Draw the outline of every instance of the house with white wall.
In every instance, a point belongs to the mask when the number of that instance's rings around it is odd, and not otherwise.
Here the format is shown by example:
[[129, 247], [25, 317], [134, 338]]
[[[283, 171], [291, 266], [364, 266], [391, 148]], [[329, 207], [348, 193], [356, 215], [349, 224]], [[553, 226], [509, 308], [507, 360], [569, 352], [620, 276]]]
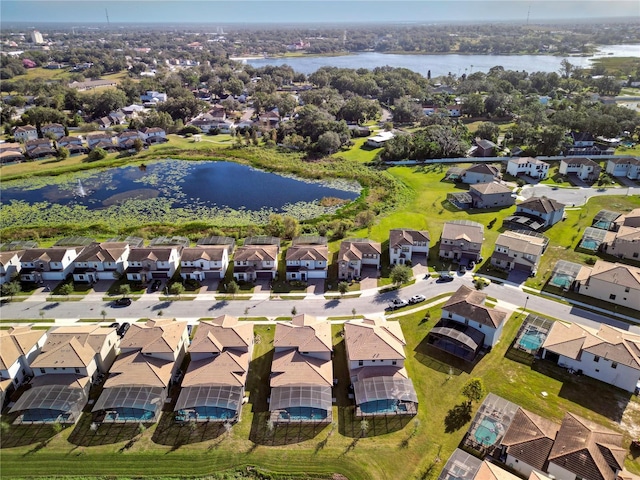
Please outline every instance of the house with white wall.
[[36, 330], [29, 326], [23, 326], [19, 327], [11, 327], [7, 330], [0, 330], [0, 409], [4, 404], [6, 396], [23, 384], [33, 373], [30, 365], [40, 352], [46, 340], [47, 335], [45, 330]]
[[126, 270], [127, 279], [131, 281], [136, 281], [144, 283], [151, 281], [151, 279], [168, 279], [172, 277], [179, 265], [181, 256], [182, 247], [178, 246], [170, 246], [166, 247], [137, 247], [131, 248], [127, 262], [128, 266]]
[[234, 247], [227, 245], [199, 245], [201, 246], [183, 248], [180, 261], [180, 275], [184, 280], [191, 279], [201, 282], [207, 279], [217, 279], [224, 278], [229, 264], [230, 251]]
[[244, 240], [244, 245], [237, 248], [234, 257], [233, 277], [237, 281], [243, 281], [252, 282], [258, 279], [267, 279], [272, 280], [276, 278], [277, 272], [278, 257], [280, 252], [280, 239], [276, 237], [268, 237], [259, 236], [255, 237], [249, 237]]
[[130, 252], [130, 247], [128, 243], [124, 242], [105, 242], [99, 243], [95, 242], [85, 247], [76, 258], [73, 263], [73, 281], [80, 282], [94, 283], [100, 280], [114, 280], [126, 270], [128, 257]]
[[139, 130], [139, 134], [143, 141], [148, 145], [157, 143], [161, 143], [167, 141], [166, 132], [165, 130], [159, 127], [145, 127]]
[[21, 265], [20, 270], [20, 277], [21, 281], [38, 283], [49, 280], [64, 280], [69, 273], [73, 270], [73, 263], [82, 249], [82, 247], [53, 247], [49, 248], [34, 248], [25, 250], [20, 260]]
[[575, 174], [580, 180], [588, 182], [593, 182], [597, 180], [602, 169], [598, 163], [588, 158], [576, 157], [568, 157], [560, 160], [559, 173], [565, 175]]
[[375, 267], [376, 271], [380, 269], [382, 248], [380, 243], [372, 241], [368, 239], [349, 239], [341, 242], [338, 258], [338, 278], [342, 280], [350, 280], [360, 278], [364, 267]]
[[24, 251], [4, 251], [0, 253], [0, 285], [12, 281], [15, 276], [20, 272], [21, 266], [21, 257]]
[[23, 143], [29, 140], [34, 140], [38, 138], [37, 128], [31, 125], [27, 125], [21, 126], [15, 128], [13, 132], [14, 137], [16, 141]]
[[439, 254], [439, 258], [448, 259], [464, 263], [471, 261], [478, 262], [481, 257], [481, 251], [484, 238], [484, 226], [476, 222], [465, 220], [454, 220], [444, 224], [440, 241]]
[[540, 180], [547, 179], [550, 165], [547, 163], [536, 158], [528, 157], [513, 157], [508, 160], [506, 172], [514, 177], [523, 176], [527, 176], [531, 178]]
[[620, 263], [614, 263], [598, 260], [593, 267], [583, 266], [576, 278], [575, 291], [581, 294], [640, 311], [640, 268]]
[[327, 279], [329, 255], [326, 237], [303, 237], [293, 239], [292, 244], [287, 250], [285, 259], [286, 265], [286, 279], [289, 281], [294, 280], [307, 281], [313, 279]]
[[410, 264], [414, 263], [414, 256], [425, 260], [424, 262], [425, 266], [428, 258], [430, 243], [430, 236], [428, 231], [421, 231], [409, 229], [392, 229], [389, 233], [389, 253], [391, 265], [404, 264]]
[[553, 199], [545, 197], [532, 197], [525, 200], [516, 206], [516, 215], [523, 215], [538, 219], [542, 222], [545, 228], [547, 228], [562, 220], [564, 213], [565, 205]]
[[42, 125], [41, 129], [43, 136], [47, 136], [47, 134], [52, 134], [57, 140], [65, 135], [65, 128], [62, 124], [56, 123], [48, 123], [50, 124]]
[[621, 158], [607, 159], [606, 172], [612, 176], [619, 177], [626, 177], [632, 180], [638, 179], [640, 174], [640, 159], [632, 157], [625, 157]]
[[529, 276], [534, 276], [537, 272], [540, 261], [548, 243], [548, 239], [545, 237], [528, 233], [524, 231], [513, 231], [509, 230], [500, 234], [496, 240], [493, 252], [490, 261], [492, 266], [508, 271], [514, 270], [526, 273]]
[[617, 231], [608, 231], [603, 242], [599, 248], [606, 253], [622, 259], [631, 259], [637, 261], [640, 257], [640, 227], [632, 227], [621, 225]]
[[462, 170], [459, 179], [462, 183], [470, 184], [487, 183], [500, 180], [502, 176], [500, 172], [500, 169], [493, 165], [486, 163], [477, 163], [479, 164], [474, 164]]

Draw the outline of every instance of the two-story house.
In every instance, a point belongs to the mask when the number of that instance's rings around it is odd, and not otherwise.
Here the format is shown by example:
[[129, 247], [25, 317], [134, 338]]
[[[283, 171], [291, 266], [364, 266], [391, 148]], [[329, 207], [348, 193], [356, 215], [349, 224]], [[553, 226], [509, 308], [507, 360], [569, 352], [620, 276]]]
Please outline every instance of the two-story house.
[[20, 260], [20, 279], [25, 282], [40, 283], [47, 280], [64, 280], [69, 273], [73, 270], [73, 263], [82, 249], [81, 247], [53, 247], [49, 248], [34, 248], [25, 250]]
[[129, 149], [134, 148], [136, 139], [141, 139], [140, 133], [136, 130], [126, 130], [116, 135], [116, 140], [118, 148], [123, 149]]
[[348, 320], [344, 325], [344, 337], [350, 378], [353, 388], [356, 406], [356, 417], [371, 415], [413, 415], [417, 414], [418, 399], [412, 382], [404, 366], [406, 354], [404, 349], [406, 342], [399, 322], [382, 319]]
[[19, 274], [21, 267], [21, 258], [24, 251], [18, 250], [20, 251], [6, 251], [0, 252], [0, 285], [11, 281]]
[[114, 280], [126, 270], [128, 257], [130, 252], [130, 247], [128, 243], [124, 242], [103, 242], [101, 243], [92, 243], [84, 248], [74, 261], [73, 276], [74, 281], [79, 282], [83, 282], [94, 283], [100, 280]]
[[332, 356], [333, 348], [330, 322], [317, 319], [313, 316], [302, 314], [293, 317], [292, 322], [277, 322], [273, 341], [274, 351], [269, 382], [271, 390], [269, 400], [270, 420], [275, 423], [302, 422], [309, 423], [332, 422], [332, 399], [333, 375]]
[[69, 152], [70, 155], [74, 155], [79, 154], [86, 153], [87, 150], [84, 145], [81, 138], [73, 136], [62, 136], [56, 140], [56, 144], [58, 149], [62, 147], [66, 148]]
[[39, 353], [46, 340], [46, 331], [33, 329], [29, 326], [24, 326], [20, 327], [11, 327], [7, 330], [0, 330], [0, 408], [4, 407], [4, 402], [8, 395], [24, 383], [24, 381], [33, 375], [33, 372], [30, 365]]
[[267, 279], [271, 280], [276, 278], [278, 257], [280, 250], [280, 239], [275, 237], [263, 237], [262, 236], [245, 238], [243, 247], [238, 247], [234, 256], [234, 261], [233, 276], [235, 280], [240, 281], [252, 282], [258, 279]]
[[350, 280], [360, 278], [363, 274], [363, 270], [368, 267], [375, 267], [375, 275], [377, 276], [381, 263], [381, 255], [382, 251], [381, 244], [367, 239], [349, 239], [341, 242], [338, 258], [338, 278], [342, 280]]
[[179, 265], [180, 261], [182, 248], [178, 246], [158, 247], [150, 247], [135, 247], [130, 250], [127, 264], [126, 275], [128, 280], [144, 283], [151, 281], [153, 279], [167, 279], [172, 277]]
[[228, 245], [201, 245], [194, 247], [188, 247], [183, 249], [180, 262], [180, 275], [184, 280], [193, 279], [201, 282], [207, 279], [217, 279], [224, 278], [229, 264], [229, 258], [233, 250], [233, 244]]
[[286, 255], [286, 280], [294, 280], [307, 281], [311, 279], [326, 279], [327, 277], [329, 254], [326, 237], [298, 237], [293, 239], [291, 247], [288, 248]]
[[55, 155], [56, 151], [53, 149], [51, 140], [48, 138], [39, 138], [41, 139], [28, 140], [25, 142], [25, 146], [26, 156], [33, 159], [43, 158]]
[[22, 144], [18, 142], [2, 142], [0, 145], [0, 164], [4, 163], [19, 162], [25, 159], [22, 150]]
[[[565, 205], [552, 199], [545, 197], [531, 197], [516, 206], [515, 216], [524, 216], [536, 221], [534, 223], [523, 225], [536, 231], [548, 228], [560, 221], [564, 216], [564, 211]], [[531, 228], [538, 226], [538, 228]]]
[[640, 311], [640, 268], [624, 264], [607, 262], [602, 260], [597, 260], [593, 267], [582, 267], [576, 279], [576, 285], [575, 289], [578, 293], [615, 304], [625, 306]]
[[61, 138], [61, 137], [65, 136], [65, 128], [62, 124], [56, 123], [48, 123], [50, 124], [42, 125], [41, 129], [43, 136], [48, 136], [48, 133], [52, 135], [57, 139]]
[[600, 164], [588, 158], [576, 157], [571, 158], [563, 158], [560, 162], [559, 173], [563, 175], [576, 175], [580, 180], [591, 183], [596, 181], [599, 177], [601, 170]]
[[166, 135], [166, 131], [159, 127], [145, 127], [139, 130], [139, 134], [143, 141], [148, 145], [159, 143], [167, 141]]
[[535, 276], [542, 256], [548, 243], [548, 238], [523, 231], [506, 231], [498, 236], [491, 259], [491, 265], [501, 269], [509, 271], [514, 270], [524, 272], [529, 276]]
[[177, 418], [182, 421], [213, 422], [234, 422], [239, 420], [245, 392], [245, 386], [254, 343], [253, 326], [250, 322], [239, 322], [237, 318], [225, 314], [210, 321], [200, 321], [189, 349], [191, 360], [182, 382], [182, 387], [174, 409], [177, 413]]
[[579, 371], [588, 376], [631, 392], [635, 390], [640, 383], [640, 336], [602, 323], [598, 329], [574, 323], [554, 322], [542, 346], [542, 357], [564, 367]]
[[103, 133], [94, 133], [86, 135], [87, 144], [89, 149], [92, 150], [96, 148], [103, 148], [107, 147], [112, 148], [117, 148], [113, 142], [111, 133], [101, 132]]
[[427, 340], [430, 345], [472, 362], [482, 347], [491, 348], [499, 342], [507, 316], [506, 312], [486, 305], [486, 294], [463, 285], [452, 295], [442, 308], [442, 318], [428, 334]]
[[601, 250], [609, 254], [622, 259], [632, 259], [637, 261], [640, 257], [640, 227], [634, 227], [621, 225], [616, 232], [608, 231], [606, 234], [603, 242], [600, 246]]
[[484, 238], [484, 228], [481, 224], [465, 220], [454, 220], [444, 224], [440, 242], [439, 253], [439, 257], [445, 259], [450, 259], [464, 264], [471, 261], [475, 262], [479, 262], [481, 258], [481, 251]]
[[459, 178], [462, 183], [470, 184], [487, 183], [500, 180], [502, 176], [500, 172], [500, 169], [493, 165], [486, 163], [478, 163], [470, 166], [462, 170]]
[[632, 157], [625, 157], [621, 158], [608, 159], [606, 167], [606, 172], [612, 176], [619, 177], [626, 177], [632, 180], [636, 180], [640, 178], [640, 159]]
[[102, 392], [92, 410], [96, 415], [96, 420], [100, 422], [113, 422], [120, 423], [132, 421], [150, 423], [157, 421], [168, 394], [169, 387], [174, 380], [186, 353], [189, 340], [187, 322], [168, 320], [148, 320], [145, 324], [133, 323], [122, 339], [120, 345], [121, 352], [111, 368]]
[[430, 244], [430, 236], [428, 231], [422, 231], [407, 229], [392, 229], [389, 233], [389, 253], [391, 265], [401, 264], [411, 264], [416, 262], [418, 258], [423, 259], [425, 265], [428, 257]]
[[528, 157], [513, 157], [508, 160], [506, 172], [514, 177], [521, 176], [525, 176], [539, 180], [546, 179], [548, 176], [549, 168], [549, 164], [536, 158]]
[[139, 97], [145, 106], [154, 106], [160, 103], [166, 102], [168, 98], [167, 94], [162, 92], [152, 91], [147, 91]]
[[474, 184], [470, 185], [469, 192], [472, 198], [472, 208], [494, 208], [515, 205], [515, 196], [510, 188], [503, 184], [494, 181], [494, 182]]
[[23, 126], [16, 127], [13, 131], [13, 135], [16, 141], [23, 143], [29, 140], [34, 140], [38, 138], [38, 133], [37, 128], [31, 125], [27, 125]]

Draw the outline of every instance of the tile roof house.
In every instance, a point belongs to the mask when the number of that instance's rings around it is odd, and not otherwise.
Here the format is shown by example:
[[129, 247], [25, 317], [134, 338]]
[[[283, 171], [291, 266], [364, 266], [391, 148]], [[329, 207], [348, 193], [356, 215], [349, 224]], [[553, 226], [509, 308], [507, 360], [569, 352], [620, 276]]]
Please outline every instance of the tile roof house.
[[22, 152], [22, 145], [18, 142], [2, 142], [0, 145], [0, 163], [20, 162], [20, 161], [24, 160], [24, 156]]
[[417, 413], [418, 399], [412, 382], [404, 366], [406, 355], [405, 350], [406, 342], [399, 322], [382, 319], [348, 320], [344, 325], [344, 336], [350, 379], [353, 385], [356, 405], [356, 416], [388, 414], [413, 415]]
[[323, 320], [318, 320], [311, 315], [296, 315], [290, 322], [277, 322], [274, 339], [274, 354], [271, 367], [269, 408], [272, 422], [332, 422], [332, 398], [333, 376], [332, 356], [333, 348], [330, 322]]
[[495, 143], [489, 140], [485, 139], [476, 138], [475, 141], [476, 147], [474, 151], [473, 156], [478, 157], [491, 157], [495, 155], [497, 146]]
[[548, 239], [542, 236], [533, 235], [523, 231], [506, 231], [498, 236], [491, 259], [491, 265], [504, 270], [509, 271], [514, 270], [524, 272], [529, 276], [534, 276], [537, 272], [540, 261], [548, 243]]
[[469, 192], [472, 198], [472, 208], [494, 208], [515, 205], [515, 197], [510, 188], [500, 183], [494, 181], [494, 182], [474, 184], [470, 185]]
[[131, 248], [128, 259], [128, 266], [126, 270], [127, 279], [133, 281], [138, 281], [144, 283], [151, 281], [151, 279], [168, 279], [172, 277], [176, 270], [180, 261], [182, 248], [178, 246], [171, 246], [167, 247], [137, 247]]
[[167, 141], [166, 135], [166, 131], [159, 127], [145, 127], [139, 130], [140, 136], [144, 142], [148, 145], [165, 142]]
[[97, 421], [122, 423], [134, 419], [141, 422], [155, 422], [158, 418], [168, 394], [168, 390], [179, 368], [186, 353], [188, 342], [188, 332], [187, 323], [170, 320], [148, 320], [146, 324], [133, 323], [120, 342], [121, 352], [111, 368], [109, 376], [105, 382], [103, 390], [91, 411], [97, 412]]
[[54, 135], [57, 140], [65, 135], [65, 128], [62, 124], [56, 123], [51, 123], [42, 126], [41, 129], [43, 135], [45, 136], [50, 133], [50, 134]]
[[117, 135], [116, 138], [117, 146], [122, 149], [128, 149], [134, 147], [134, 143], [136, 139], [141, 139], [140, 133], [136, 130], [125, 130]]
[[14, 128], [13, 135], [16, 140], [23, 143], [29, 140], [33, 140], [38, 138], [37, 128], [31, 125], [24, 125], [26, 126], [21, 126]]
[[240, 281], [254, 282], [258, 279], [267, 279], [271, 280], [276, 278], [277, 272], [278, 257], [280, 250], [280, 240], [277, 238], [267, 237], [263, 238], [254, 237], [245, 239], [244, 246], [237, 248], [234, 257], [234, 261], [233, 276], [235, 280]]
[[576, 279], [576, 291], [581, 294], [640, 311], [640, 268], [619, 263], [614, 263], [598, 260], [593, 267], [583, 267]]
[[478, 223], [464, 220], [454, 220], [444, 224], [440, 241], [439, 254], [439, 258], [449, 259], [464, 263], [471, 261], [478, 262], [481, 257], [481, 253], [482, 243], [484, 239], [484, 226]]
[[69, 150], [69, 154], [72, 155], [86, 153], [87, 149], [84, 145], [81, 138], [73, 136], [63, 136], [56, 141], [57, 148], [65, 147]]
[[237, 318], [225, 314], [210, 321], [200, 321], [189, 350], [191, 361], [183, 379], [180, 395], [174, 409], [182, 421], [237, 421], [240, 416], [246, 381], [254, 343], [253, 324], [245, 322], [239, 322]]
[[600, 247], [604, 252], [622, 259], [633, 259], [638, 260], [640, 257], [640, 227], [632, 227], [623, 225], [615, 232], [607, 231], [604, 241]]
[[422, 231], [407, 229], [392, 229], [389, 233], [389, 253], [391, 265], [402, 264], [410, 264], [414, 263], [414, 255], [419, 256], [425, 260], [424, 262], [425, 266], [428, 258], [430, 243], [430, 236], [428, 231]]
[[521, 176], [527, 176], [531, 178], [541, 180], [547, 178], [550, 164], [547, 163], [538, 159], [530, 157], [513, 157], [508, 160], [506, 172], [514, 177]]
[[337, 260], [338, 264], [338, 278], [342, 280], [348, 280], [360, 278], [363, 273], [363, 269], [368, 266], [374, 267], [379, 271], [380, 265], [382, 249], [380, 243], [372, 241], [368, 239], [348, 239], [341, 242]]
[[184, 280], [193, 279], [201, 282], [207, 279], [219, 279], [224, 278], [229, 265], [229, 257], [233, 250], [233, 245], [200, 245], [195, 247], [187, 247], [182, 250], [180, 262], [180, 275]]
[[329, 254], [326, 237], [296, 237], [286, 252], [286, 280], [296, 280], [307, 281], [311, 279], [326, 279], [327, 277]]
[[38, 139], [30, 140], [26, 141], [25, 145], [26, 155], [31, 158], [42, 158], [53, 155], [57, 152], [53, 149], [51, 140], [48, 138]]
[[626, 214], [622, 215], [616, 219], [615, 218], [615, 222], [619, 228], [619, 226], [627, 226], [640, 228], [640, 208], [637, 208]]
[[554, 422], [539, 416], [519, 407], [501, 442], [503, 454], [507, 456], [504, 463], [526, 477], [530, 476], [532, 472], [545, 472], [547, 468], [547, 460], [560, 426]]
[[26, 282], [41, 283], [46, 280], [64, 280], [69, 273], [73, 270], [73, 262], [77, 257], [82, 248], [80, 247], [52, 247], [50, 248], [34, 248], [25, 250], [20, 260], [21, 266], [20, 275], [20, 279]]
[[500, 172], [500, 169], [493, 165], [486, 163], [479, 163], [470, 166], [462, 170], [459, 178], [462, 183], [472, 184], [481, 183], [489, 183], [495, 181], [493, 180], [499, 181], [502, 176]]
[[517, 205], [515, 214], [527, 216], [534, 219], [540, 220], [543, 224], [544, 228], [548, 228], [563, 219], [565, 205], [553, 199], [545, 197], [531, 197]]
[[20, 272], [21, 266], [20, 260], [24, 251], [4, 251], [0, 253], [0, 285], [12, 281], [16, 275]]
[[632, 393], [640, 384], [640, 335], [635, 334], [603, 324], [597, 330], [579, 324], [559, 322], [554, 322], [552, 327], [543, 345], [542, 357], [596, 379], [623, 389]]
[[613, 431], [571, 413], [566, 413], [556, 438], [548, 459], [548, 473], [559, 479], [572, 479], [578, 477], [585, 480], [615, 480], [618, 472], [622, 470], [626, 452], [622, 445], [622, 434]]
[[104, 132], [102, 133], [96, 133], [88, 134], [86, 137], [88, 148], [91, 150], [97, 147], [101, 143], [106, 142], [106, 144], [110, 144], [115, 147], [112, 140], [112, 134]]
[[580, 180], [588, 182], [595, 182], [598, 178], [600, 174], [601, 168], [599, 164], [589, 158], [575, 157], [564, 158], [560, 161], [559, 172], [562, 175], [568, 175], [575, 174]]
[[[496, 463], [486, 460], [481, 460], [460, 449], [456, 449], [447, 462], [437, 480], [519, 480], [519, 477], [502, 468]], [[529, 478], [529, 480], [552, 480], [545, 477], [543, 478]]]
[[431, 331], [427, 338], [427, 342], [437, 348], [469, 361], [473, 361], [479, 351], [483, 347], [491, 348], [499, 342], [507, 316], [506, 312], [486, 305], [486, 294], [463, 285], [452, 295], [442, 308], [442, 318]]
[[33, 329], [29, 326], [22, 326], [20, 327], [11, 327], [7, 330], [0, 330], [0, 408], [4, 407], [4, 402], [6, 395], [11, 393], [33, 374], [30, 364], [36, 358], [45, 342], [46, 338], [46, 331]]
[[606, 172], [611, 175], [617, 177], [626, 177], [632, 180], [640, 179], [640, 159], [632, 157], [625, 157], [621, 158], [608, 159], [606, 166]]
[[106, 242], [98, 243], [96, 242], [86, 246], [76, 258], [73, 263], [73, 277], [75, 282], [83, 282], [94, 283], [100, 280], [114, 280], [126, 270], [130, 249], [129, 243], [123, 242]]

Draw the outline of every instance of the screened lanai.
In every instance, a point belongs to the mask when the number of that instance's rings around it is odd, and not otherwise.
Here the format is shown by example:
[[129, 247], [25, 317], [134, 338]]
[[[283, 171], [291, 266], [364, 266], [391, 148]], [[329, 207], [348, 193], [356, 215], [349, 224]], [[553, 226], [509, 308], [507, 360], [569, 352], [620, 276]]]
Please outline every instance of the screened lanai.
[[399, 376], [376, 376], [362, 379], [354, 382], [354, 393], [356, 405], [356, 416], [375, 415], [415, 415], [417, 411], [418, 399], [411, 379]]
[[166, 389], [161, 387], [127, 386], [105, 388], [93, 408], [92, 412], [98, 412], [97, 420], [104, 422], [126, 423], [127, 422], [156, 422], [160, 412], [167, 397]]
[[478, 410], [463, 440], [463, 444], [467, 447], [485, 454], [492, 454], [495, 449], [498, 448], [503, 437], [514, 418], [516, 412], [519, 406], [507, 400], [492, 393], [489, 393]]
[[447, 462], [437, 480], [473, 480], [481, 466], [482, 462], [483, 461], [460, 449], [456, 449]]
[[473, 361], [484, 343], [485, 335], [484, 333], [468, 325], [445, 319], [441, 319], [432, 329], [428, 334], [427, 341], [430, 345], [463, 359], [467, 361]]
[[286, 386], [272, 388], [269, 406], [271, 413], [271, 420], [275, 422], [331, 422], [332, 418], [332, 396], [331, 387], [325, 386]]
[[176, 420], [181, 421], [216, 422], [237, 421], [239, 417], [242, 403], [243, 392], [243, 388], [239, 386], [221, 386], [202, 385], [182, 388], [178, 400], [174, 409], [176, 413]]

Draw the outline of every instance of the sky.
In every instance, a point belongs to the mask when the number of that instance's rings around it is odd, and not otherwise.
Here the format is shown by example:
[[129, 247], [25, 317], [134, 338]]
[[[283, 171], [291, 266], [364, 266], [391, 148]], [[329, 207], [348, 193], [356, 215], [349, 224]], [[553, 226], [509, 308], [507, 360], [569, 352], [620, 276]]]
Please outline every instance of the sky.
[[640, 0], [562, 0], [558, 1], [536, 0], [223, 0], [32, 0], [0, 0], [0, 20], [2, 24], [19, 22], [31, 24], [52, 23], [106, 23], [105, 8], [111, 23], [209, 23], [214, 24], [237, 23], [263, 23], [279, 24], [304, 23], [443, 22], [516, 21], [525, 23], [528, 14], [531, 21], [567, 20], [611, 17], [640, 18]]

